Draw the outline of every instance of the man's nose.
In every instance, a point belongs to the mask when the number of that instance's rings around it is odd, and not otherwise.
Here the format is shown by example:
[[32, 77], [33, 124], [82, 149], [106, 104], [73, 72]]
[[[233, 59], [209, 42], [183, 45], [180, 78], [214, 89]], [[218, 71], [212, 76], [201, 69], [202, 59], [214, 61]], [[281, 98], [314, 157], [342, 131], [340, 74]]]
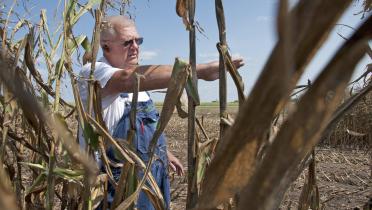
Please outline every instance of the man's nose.
[[138, 49], [139, 47], [139, 45], [138, 45], [136, 40], [134, 39], [133, 38], [132, 43], [130, 46], [131, 48]]

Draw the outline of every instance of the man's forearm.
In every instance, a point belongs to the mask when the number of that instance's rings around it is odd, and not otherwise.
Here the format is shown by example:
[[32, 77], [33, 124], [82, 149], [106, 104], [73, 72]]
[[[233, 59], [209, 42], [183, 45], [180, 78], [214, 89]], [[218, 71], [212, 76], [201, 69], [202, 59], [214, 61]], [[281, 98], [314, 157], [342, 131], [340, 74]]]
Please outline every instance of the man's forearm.
[[140, 91], [144, 91], [149, 90], [166, 88], [170, 79], [172, 70], [172, 66], [168, 65], [148, 65], [144, 66], [138, 66], [137, 68], [121, 70], [114, 73], [103, 90], [102, 94], [104, 95], [115, 94], [121, 92], [133, 92], [134, 80], [135, 82], [134, 72], [144, 76], [140, 80]]
[[[117, 72], [115, 72], [104, 89], [103, 94], [114, 94], [120, 92], [132, 92], [134, 83], [134, 71], [145, 76], [140, 79], [140, 91], [145, 91], [150, 90], [168, 88], [168, 83], [171, 77], [173, 66], [171, 65], [144, 65], [133, 68], [129, 68], [125, 70], [121, 70]], [[218, 67], [220, 63], [216, 62], [209, 62], [211, 63], [197, 64], [196, 67], [197, 77], [204, 80], [211, 81], [218, 79], [219, 75]]]

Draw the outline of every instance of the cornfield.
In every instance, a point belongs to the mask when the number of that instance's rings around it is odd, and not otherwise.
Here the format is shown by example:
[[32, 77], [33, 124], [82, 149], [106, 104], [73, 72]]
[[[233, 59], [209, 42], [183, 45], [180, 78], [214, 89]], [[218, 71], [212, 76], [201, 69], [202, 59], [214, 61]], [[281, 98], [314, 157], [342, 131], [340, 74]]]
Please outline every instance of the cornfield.
[[321, 142], [321, 143], [332, 146], [349, 147], [369, 148], [369, 143], [372, 139], [371, 134], [371, 128], [370, 126], [372, 117], [371, 114], [372, 107], [371, 106], [372, 94], [369, 93], [346, 114], [343, 117], [338, 123], [330, 135]]
[[[350, 81], [356, 65], [366, 53], [372, 59], [372, 50], [369, 43], [372, 37], [372, 2], [368, 0], [363, 1], [361, 24], [335, 53], [313, 83], [302, 86], [297, 84], [305, 68], [325, 41], [336, 22], [353, 0], [324, 0], [300, 0], [291, 8], [286, 0], [279, 0], [276, 19], [277, 42], [250, 94], [246, 97], [242, 79], [232, 62], [226, 38], [226, 26], [222, 0], [214, 0], [219, 33], [217, 48], [220, 55], [219, 106], [213, 130], [207, 128], [208, 120], [196, 113], [200, 103], [196, 72], [196, 41], [195, 0], [177, 0], [176, 11], [189, 34], [190, 55], [188, 63], [176, 58], [162, 109], [159, 123], [150, 145], [152, 155], [158, 138], [164, 130], [175, 133], [181, 130], [168, 125], [176, 107], [180, 117], [187, 118], [187, 162], [187, 193], [184, 207], [188, 209], [272, 209], [296, 207], [300, 209], [323, 209], [334, 192], [319, 190], [323, 179], [337, 179], [317, 170], [317, 162], [325, 160], [328, 146], [351, 147], [370, 151], [372, 140], [371, 64], [365, 67], [365, 72], [355, 81]], [[100, 89], [93, 76], [99, 45], [99, 34], [103, 17], [111, 10], [123, 14], [132, 1], [94, 0], [83, 1], [73, 0], [58, 1], [64, 17], [55, 31], [50, 31], [45, 10], [41, 10], [39, 23], [34, 23], [14, 11], [14, 5], [27, 2], [14, 0], [10, 6], [0, 1], [0, 6], [8, 10], [0, 12], [1, 55], [0, 60], [1, 143], [0, 150], [0, 209], [94, 209], [102, 200], [106, 208], [108, 182], [115, 186], [116, 192], [111, 209], [134, 209], [140, 191], [144, 191], [156, 209], [165, 209], [163, 197], [150, 171], [153, 155], [146, 164], [129, 145], [119, 143], [107, 132], [101, 114], [101, 101]], [[87, 110], [83, 106], [77, 86], [78, 75], [74, 73], [78, 64], [92, 62]], [[123, 159], [122, 171], [119, 183], [114, 180], [105, 152], [108, 145], [113, 146]], [[73, 29], [82, 16], [92, 14], [95, 25], [90, 41], [88, 35], [74, 36]], [[227, 106], [226, 76], [227, 72], [232, 76], [239, 98], [236, 113], [231, 113]], [[61, 96], [61, 82], [65, 74], [69, 77], [74, 97], [74, 103], [66, 102]], [[331, 159], [342, 165], [357, 165], [363, 158], [342, 154]], [[372, 165], [370, 153], [369, 158], [369, 178], [358, 177], [366, 192], [371, 190]], [[88, 146], [82, 150], [76, 140], [78, 124], [82, 129]], [[36, 63], [36, 59], [44, 59], [47, 69], [47, 81], [43, 79]], [[96, 152], [101, 154], [107, 173], [100, 172], [94, 158]], [[133, 88], [135, 107], [142, 75], [135, 74], [133, 79], [137, 82]], [[188, 96], [188, 110], [184, 109], [180, 102], [180, 97], [185, 88]], [[287, 197], [299, 187], [296, 206], [289, 203]], [[371, 209], [370, 194], [359, 207]], [[135, 167], [144, 172], [143, 178], [138, 180], [134, 172]], [[351, 90], [346, 98], [344, 93], [357, 83], [361, 85], [357, 91]], [[290, 98], [301, 90], [301, 95], [295, 103]], [[131, 118], [133, 123], [137, 112], [132, 109]], [[330, 193], [328, 198], [322, 198], [322, 192]], [[294, 108], [287, 112], [287, 107], [294, 103]], [[134, 135], [127, 135], [129, 143]], [[132, 126], [130, 132], [134, 132], [136, 128]], [[322, 149], [315, 148], [320, 143]]]

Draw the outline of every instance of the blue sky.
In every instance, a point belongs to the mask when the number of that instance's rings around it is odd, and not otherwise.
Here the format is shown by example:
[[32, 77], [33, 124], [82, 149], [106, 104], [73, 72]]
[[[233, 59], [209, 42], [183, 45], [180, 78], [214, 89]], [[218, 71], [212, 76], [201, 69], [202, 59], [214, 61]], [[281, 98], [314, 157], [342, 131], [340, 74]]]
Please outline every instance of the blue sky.
[[[244, 58], [246, 64], [240, 71], [244, 81], [246, 95], [251, 90], [276, 41], [275, 20], [277, 1], [273, 0], [237, 0], [233, 1], [223, 1], [224, 5], [227, 31], [227, 41], [232, 55]], [[175, 8], [176, 0], [134, 0], [128, 9], [135, 19], [139, 32], [144, 38], [144, 42], [141, 48], [141, 64], [172, 64], [175, 57], [188, 58], [189, 49], [188, 44], [188, 31], [186, 31], [181, 19], [176, 15]], [[218, 52], [215, 46], [218, 41], [218, 32], [214, 6], [214, 0], [198, 0], [196, 6], [196, 20], [204, 30], [204, 34], [197, 33], [196, 51], [197, 51], [197, 63], [207, 62], [218, 59]], [[335, 33], [338, 32], [348, 37], [352, 31], [346, 27], [336, 26], [330, 37], [310, 64], [299, 83], [306, 83], [307, 79], [315, 80], [317, 74], [332, 56], [337, 48], [343, 43], [343, 39]], [[38, 20], [40, 8], [47, 9], [49, 26], [54, 27], [57, 21], [53, 21], [54, 9], [58, 1], [38, 0], [40, 1], [29, 1], [36, 6], [29, 8], [34, 20]], [[218, 100], [218, 82], [209, 82], [199, 81], [199, 93], [202, 101]], [[346, 24], [355, 27], [361, 23], [361, 15], [353, 15], [361, 10], [360, 4], [353, 4], [345, 13], [338, 23]], [[79, 22], [74, 31], [75, 35], [84, 34], [91, 36], [94, 22], [92, 16], [87, 14]], [[237, 93], [231, 78], [228, 78], [228, 101], [237, 100]], [[69, 81], [66, 81], [62, 90], [62, 96], [68, 100], [72, 100]], [[362, 73], [366, 64], [371, 62], [369, 58], [365, 57], [356, 68], [356, 76]], [[156, 101], [162, 100], [164, 94], [151, 94]], [[60, 18], [62, 9], [57, 12], [56, 19]], [[78, 66], [75, 72], [79, 71]]]

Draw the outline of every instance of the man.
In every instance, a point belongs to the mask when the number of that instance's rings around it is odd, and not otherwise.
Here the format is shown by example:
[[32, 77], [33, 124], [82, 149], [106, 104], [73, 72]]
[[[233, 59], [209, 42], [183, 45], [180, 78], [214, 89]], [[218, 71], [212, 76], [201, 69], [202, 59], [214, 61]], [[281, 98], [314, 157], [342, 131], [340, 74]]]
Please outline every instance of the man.
[[[99, 80], [102, 90], [102, 115], [110, 134], [117, 138], [126, 139], [127, 132], [129, 128], [129, 114], [131, 107], [132, 94], [130, 93], [133, 89], [134, 80], [133, 73], [136, 72], [145, 76], [140, 80], [140, 90], [138, 100], [136, 126], [137, 130], [134, 142], [138, 155], [146, 162], [149, 158], [148, 150], [149, 142], [156, 127], [156, 123], [159, 116], [147, 92], [144, 91], [150, 90], [166, 88], [171, 77], [172, 65], [152, 65], [138, 66], [139, 52], [139, 45], [143, 43], [143, 38], [139, 36], [133, 21], [123, 16], [113, 16], [103, 19], [100, 37], [100, 44], [103, 51], [103, 57], [96, 63], [96, 67], [94, 73], [95, 80]], [[178, 175], [182, 175], [184, 171], [183, 167], [179, 160], [166, 149], [166, 143], [165, 138], [162, 134], [158, 141], [158, 144], [155, 151], [157, 159], [153, 164], [151, 170], [163, 194], [168, 210], [170, 201], [169, 181], [167, 173], [167, 168], [168, 164]], [[210, 63], [197, 65], [197, 74], [198, 78], [208, 81], [212, 81], [219, 78], [218, 62], [212, 62]], [[152, 205], [144, 193], [141, 192], [137, 205], [137, 209], [153, 209]], [[86, 80], [82, 79], [78, 82], [82, 99], [85, 104], [87, 100], [88, 86]], [[90, 64], [86, 64], [83, 68], [80, 74], [83, 78], [88, 78], [90, 71]], [[119, 161], [111, 150], [107, 151], [110, 160], [118, 162]], [[111, 168], [116, 179], [120, 178], [120, 168]], [[233, 64], [238, 68], [243, 65], [243, 59], [235, 59]], [[114, 190], [111, 186], [109, 202], [112, 202]]]

